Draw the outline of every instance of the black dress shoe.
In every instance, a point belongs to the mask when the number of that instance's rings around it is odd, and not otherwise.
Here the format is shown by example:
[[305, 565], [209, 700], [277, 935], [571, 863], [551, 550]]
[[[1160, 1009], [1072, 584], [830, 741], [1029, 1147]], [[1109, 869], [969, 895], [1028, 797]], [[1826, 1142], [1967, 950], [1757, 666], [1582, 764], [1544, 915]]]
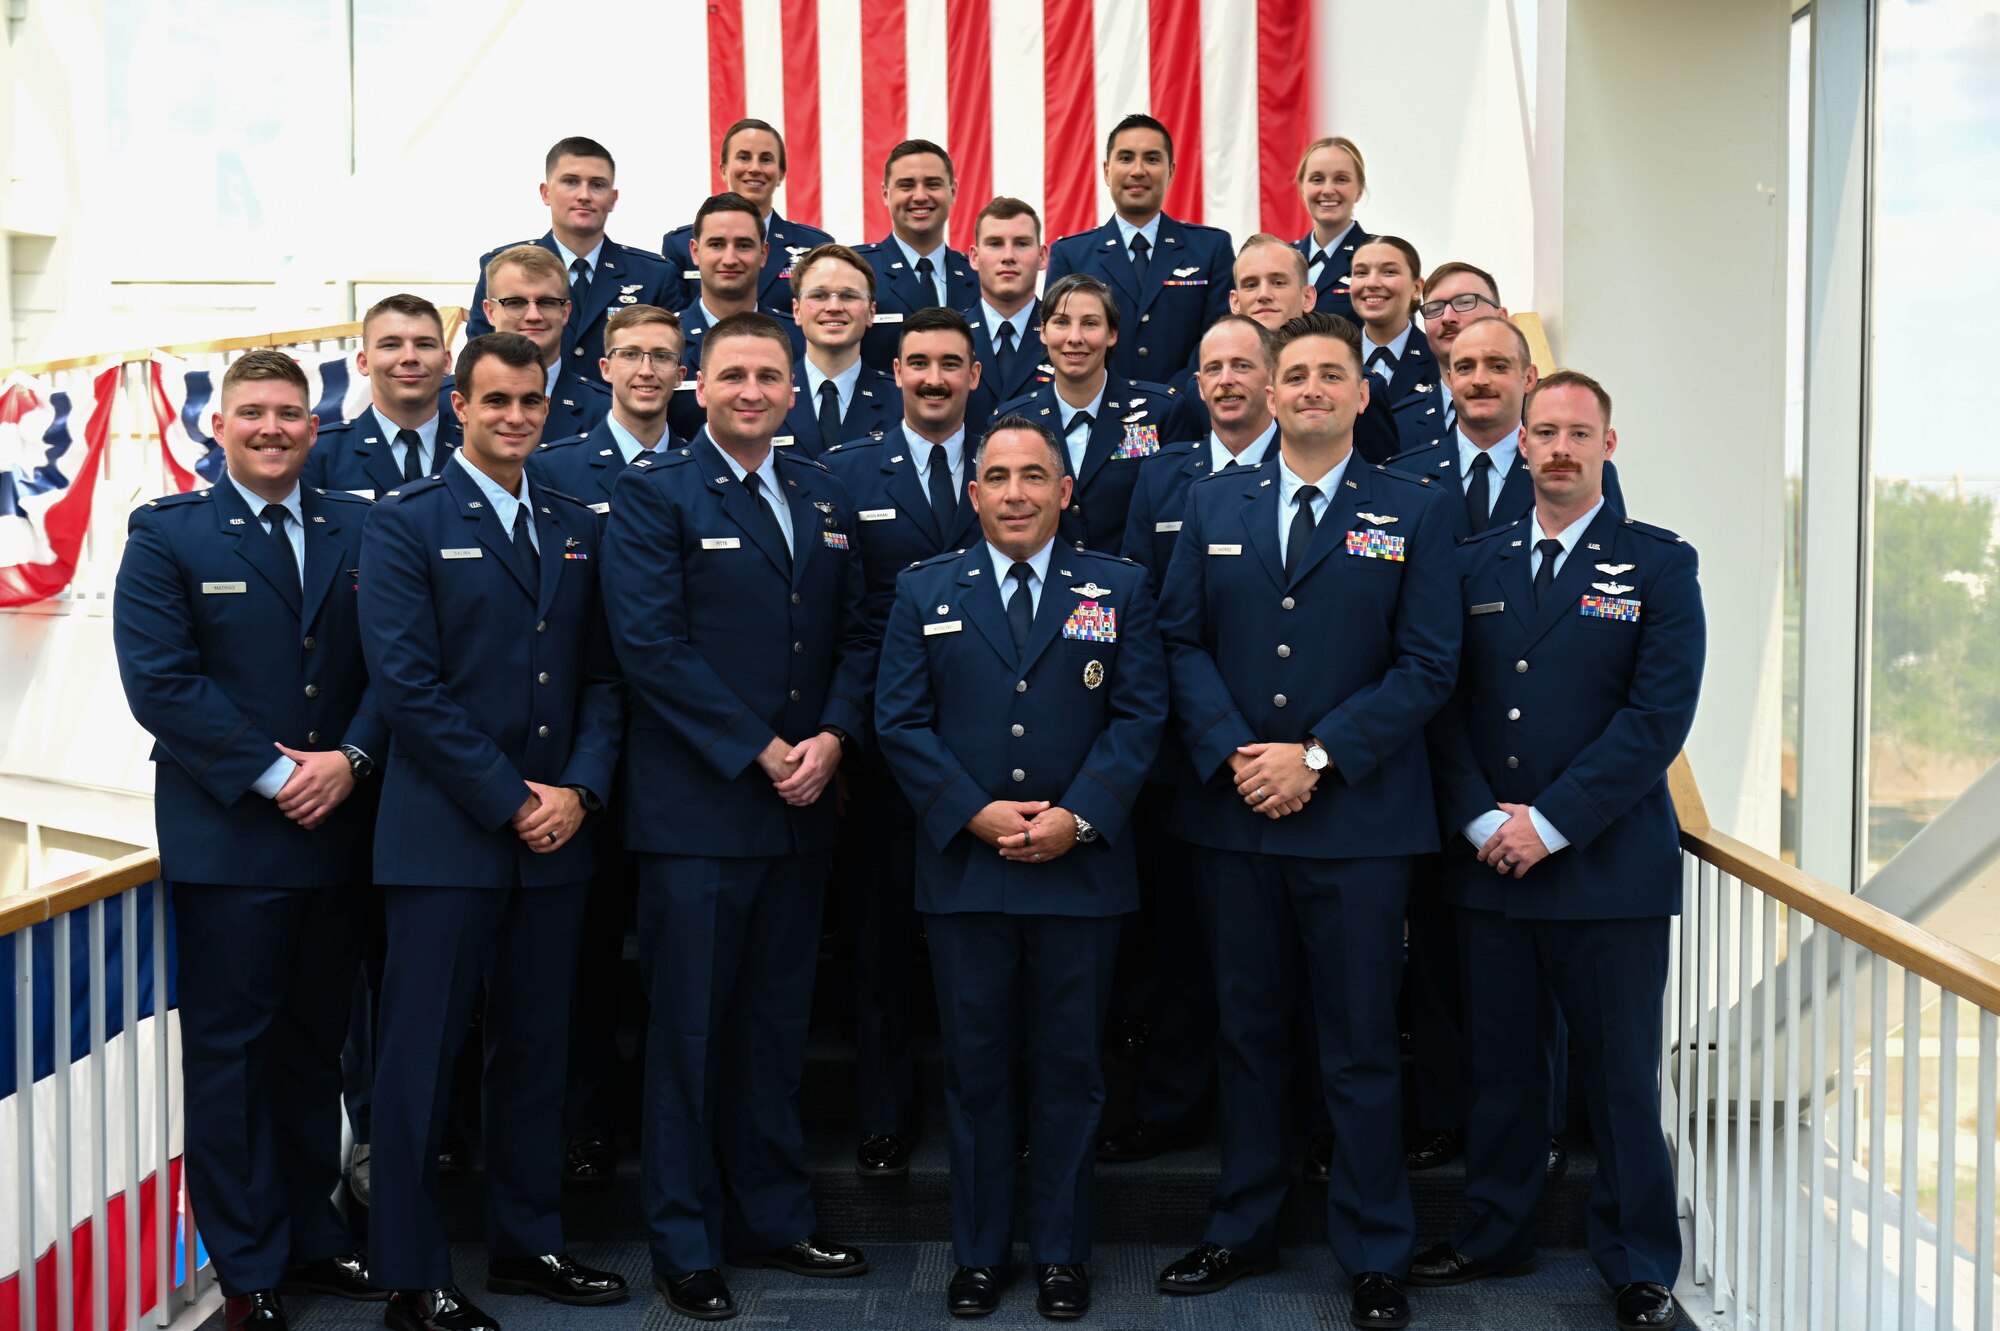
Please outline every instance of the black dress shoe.
[[1408, 1303], [1400, 1283], [1395, 1277], [1383, 1272], [1364, 1272], [1353, 1280], [1350, 1319], [1354, 1326], [1362, 1328], [1401, 1328], [1407, 1326], [1410, 1319]]
[[1465, 1257], [1448, 1243], [1440, 1243], [1416, 1256], [1405, 1279], [1408, 1284], [1421, 1287], [1437, 1287], [1457, 1285], [1484, 1278], [1517, 1276], [1532, 1272], [1536, 1268], [1533, 1261], [1510, 1265]]
[[1651, 1282], [1635, 1282], [1620, 1286], [1614, 1295], [1614, 1311], [1621, 1331], [1655, 1331], [1676, 1325], [1679, 1319], [1678, 1307], [1669, 1289], [1660, 1284]]
[[294, 1264], [285, 1270], [279, 1286], [280, 1294], [322, 1294], [358, 1301], [380, 1301], [389, 1298], [389, 1291], [375, 1287], [370, 1283], [364, 1253], [356, 1253]]
[[287, 1331], [288, 1324], [278, 1290], [258, 1290], [245, 1295], [229, 1297], [225, 1303], [225, 1331]]
[[1096, 1148], [1097, 1161], [1113, 1163], [1128, 1163], [1152, 1159], [1166, 1152], [1199, 1144], [1202, 1134], [1194, 1128], [1177, 1128], [1141, 1118], [1120, 1134], [1107, 1135], [1101, 1138]]
[[949, 1281], [946, 1292], [948, 1312], [954, 1317], [973, 1318], [986, 1316], [999, 1308], [1003, 1279], [999, 1269], [991, 1267], [959, 1267]]
[[1220, 1290], [1242, 1277], [1270, 1273], [1278, 1268], [1275, 1258], [1253, 1259], [1211, 1242], [1205, 1242], [1166, 1267], [1157, 1278], [1156, 1287], [1160, 1292], [1179, 1295], [1203, 1294]]
[[1445, 1164], [1463, 1154], [1464, 1146], [1462, 1134], [1449, 1130], [1435, 1130], [1422, 1134], [1405, 1148], [1405, 1167], [1412, 1171], [1428, 1170]]
[[738, 1311], [720, 1271], [710, 1268], [677, 1275], [654, 1273], [654, 1283], [671, 1309], [684, 1316], [698, 1320], [715, 1321], [733, 1318]]
[[1301, 1165], [1302, 1177], [1305, 1182], [1325, 1186], [1329, 1184], [1332, 1150], [1332, 1135], [1327, 1133], [1313, 1135]]
[[438, 1289], [424, 1290], [400, 1290], [392, 1293], [384, 1313], [385, 1324], [400, 1331], [500, 1331], [498, 1322], [469, 1301], [454, 1285]]
[[628, 1294], [627, 1282], [619, 1274], [581, 1266], [565, 1252], [521, 1258], [492, 1259], [489, 1263], [487, 1287], [491, 1292], [536, 1295], [560, 1304], [586, 1306], [622, 1301]]
[[570, 1140], [565, 1151], [565, 1178], [570, 1182], [590, 1183], [605, 1182], [615, 1177], [618, 1155], [615, 1144], [607, 1139], [594, 1137]]
[[871, 1134], [864, 1135], [856, 1149], [856, 1170], [862, 1176], [898, 1176], [908, 1173], [910, 1143], [900, 1134]]
[[864, 1254], [856, 1248], [828, 1242], [814, 1234], [774, 1252], [733, 1256], [727, 1259], [731, 1265], [750, 1268], [774, 1268], [809, 1277], [849, 1277], [865, 1274], [870, 1267]]
[[1089, 1309], [1091, 1294], [1089, 1278], [1082, 1264], [1044, 1264], [1037, 1268], [1037, 1310], [1043, 1317], [1056, 1320], [1074, 1320], [1082, 1317]]
[[1559, 1139], [1552, 1137], [1549, 1142], [1546, 1166], [1546, 1180], [1553, 1181], [1562, 1177], [1566, 1170], [1568, 1159], [1567, 1151]]

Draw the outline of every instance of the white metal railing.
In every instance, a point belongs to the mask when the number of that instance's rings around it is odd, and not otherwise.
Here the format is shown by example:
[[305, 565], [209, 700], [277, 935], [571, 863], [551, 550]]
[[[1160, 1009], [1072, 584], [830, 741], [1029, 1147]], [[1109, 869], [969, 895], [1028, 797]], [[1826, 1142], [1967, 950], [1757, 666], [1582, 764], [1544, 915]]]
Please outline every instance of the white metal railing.
[[1808, 1331], [1992, 1329], [1996, 1311], [1996, 1066], [2000, 1066], [2000, 967], [1711, 829], [1684, 763], [1675, 772], [1686, 884], [1683, 912], [1675, 924], [1664, 1021], [1661, 1123], [1674, 1148], [1683, 1219], [1693, 1241], [1683, 1272], [1708, 1298], [1689, 1312], [1707, 1326]]
[[[12, 1228], [11, 1242], [0, 1248], [0, 1268], [13, 1267], [15, 1325], [33, 1329], [52, 1312], [56, 1328], [135, 1331], [146, 1317], [161, 1328], [198, 1297], [206, 1279], [180, 1162], [180, 1056], [169, 991], [168, 903], [154, 854], [142, 852], [47, 886], [32, 894], [0, 900], [0, 944], [10, 975], [13, 1094], [0, 1102], [0, 1117], [12, 1116], [12, 1143], [0, 1139], [0, 1198], [12, 1198], [0, 1230]], [[88, 1032], [87, 1051], [74, 1054], [79, 1006]], [[78, 1286], [79, 1259], [87, 1253], [88, 1280]], [[108, 1259], [121, 1246], [122, 1263]]]

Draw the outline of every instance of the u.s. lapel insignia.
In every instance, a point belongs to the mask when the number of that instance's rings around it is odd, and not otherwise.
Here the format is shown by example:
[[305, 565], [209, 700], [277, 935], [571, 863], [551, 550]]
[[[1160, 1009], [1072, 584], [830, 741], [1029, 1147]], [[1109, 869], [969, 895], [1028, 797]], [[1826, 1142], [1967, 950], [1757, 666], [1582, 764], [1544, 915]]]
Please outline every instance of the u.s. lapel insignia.
[[1399, 517], [1392, 515], [1383, 515], [1362, 511], [1358, 511], [1356, 515], [1360, 519], [1376, 525], [1387, 525], [1399, 521]]
[[326, 522], [326, 517], [319, 515], [314, 515], [312, 520], [316, 523], [320, 523], [322, 524]]
[[1593, 542], [1586, 543], [1586, 549], [1590, 551], [1596, 551], [1601, 552], [1602, 547], [1599, 543]]
[[233, 517], [229, 519], [229, 525], [245, 525], [247, 520], [238, 517]]
[[1090, 598], [1097, 598], [1109, 595], [1112, 589], [1100, 586], [1092, 580], [1078, 586], [1073, 586], [1069, 589], [1075, 594]]
[[1609, 596], [1620, 597], [1634, 589], [1631, 585], [1622, 584], [1615, 581], [1591, 583], [1593, 589], [1604, 593]]
[[1600, 563], [1595, 566], [1598, 571], [1615, 578], [1619, 575], [1633, 570], [1636, 566], [1629, 563]]
[[1101, 662], [1093, 659], [1086, 664], [1083, 670], [1082, 681], [1085, 687], [1093, 690], [1101, 686], [1105, 678], [1104, 668]]

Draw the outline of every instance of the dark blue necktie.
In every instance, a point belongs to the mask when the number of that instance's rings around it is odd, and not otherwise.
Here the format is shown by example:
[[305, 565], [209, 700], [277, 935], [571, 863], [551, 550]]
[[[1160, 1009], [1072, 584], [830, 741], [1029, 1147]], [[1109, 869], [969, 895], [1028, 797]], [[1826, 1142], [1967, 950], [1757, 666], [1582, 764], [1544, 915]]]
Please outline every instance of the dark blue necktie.
[[1150, 245], [1143, 233], [1134, 234], [1130, 249], [1133, 269], [1137, 286], [1143, 292], [1148, 277], [1149, 265]]
[[956, 499], [951, 472], [945, 447], [941, 444], [934, 444], [931, 449], [928, 467], [928, 489], [936, 526], [941, 539], [948, 535], [951, 522], [956, 506]]
[[1535, 549], [1541, 557], [1541, 563], [1533, 581], [1533, 589], [1536, 606], [1540, 607], [1545, 593], [1551, 589], [1555, 576], [1555, 564], [1563, 549], [1562, 543], [1554, 538], [1545, 538], [1536, 544]]
[[585, 258], [577, 257], [571, 263], [570, 304], [568, 322], [571, 326], [582, 322], [582, 308], [592, 285], [589, 266]]
[[539, 556], [531, 535], [532, 518], [527, 505], [523, 503], [517, 507], [512, 531], [513, 544], [532, 585], [537, 580], [539, 571]]
[[1001, 324], [998, 335], [999, 341], [995, 356], [995, 366], [999, 383], [999, 390], [1004, 395], [1014, 383], [1014, 365], [1017, 352], [1015, 327], [1010, 319]]
[[784, 530], [773, 509], [764, 497], [762, 479], [759, 473], [752, 471], [745, 474], [742, 482], [766, 524], [775, 543], [776, 550], [785, 554], [784, 566], [788, 571], [791, 566], [788, 546], [785, 539]]
[[819, 401], [818, 419], [823, 451], [830, 449], [839, 443], [842, 420], [837, 385], [830, 379], [822, 382], [818, 393]]
[[421, 452], [421, 438], [415, 430], [402, 429], [397, 432], [396, 440], [404, 446], [405, 452], [402, 470], [402, 479], [406, 482], [412, 482], [425, 476]]
[[261, 517], [270, 524], [270, 534], [274, 541], [280, 560], [295, 582], [302, 582], [297, 556], [286, 530], [286, 524], [290, 516], [288, 510], [281, 504], [271, 503], [262, 508]]
[[1467, 514], [1471, 533], [1481, 533], [1490, 525], [1492, 504], [1490, 487], [1493, 464], [1489, 451], [1481, 449], [1473, 461], [1472, 477], [1466, 491]]
[[1311, 541], [1316, 525], [1312, 502], [1321, 496], [1316, 486], [1304, 484], [1295, 494], [1297, 509], [1289, 530], [1284, 564], [1287, 580], [1293, 577], [1301, 564]]
[[1015, 562], [1010, 570], [1010, 577], [1017, 584], [1006, 608], [1010, 630], [1018, 654], [1024, 654], [1032, 626], [1034, 610], [1030, 586], [1033, 570], [1029, 563]]

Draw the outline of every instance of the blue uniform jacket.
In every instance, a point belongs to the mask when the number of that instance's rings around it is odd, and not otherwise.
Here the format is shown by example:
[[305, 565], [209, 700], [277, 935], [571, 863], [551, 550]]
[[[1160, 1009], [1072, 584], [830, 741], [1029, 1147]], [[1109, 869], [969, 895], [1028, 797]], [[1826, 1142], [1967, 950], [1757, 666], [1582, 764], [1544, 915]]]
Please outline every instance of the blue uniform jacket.
[[[604, 325], [611, 311], [636, 304], [651, 304], [669, 308], [668, 295], [679, 287], [678, 271], [659, 255], [605, 238], [589, 291], [572, 308], [563, 339], [564, 364], [594, 384], [604, 385], [599, 366], [603, 353]], [[560, 257], [552, 231], [532, 241], [518, 241], [490, 250], [479, 259], [479, 272], [468, 313], [467, 339], [495, 331], [483, 312], [485, 269], [495, 255], [516, 245], [532, 243]]]
[[[790, 280], [793, 265], [817, 246], [833, 241], [833, 235], [818, 228], [771, 213], [767, 225], [767, 254], [760, 274], [758, 307], [774, 313], [790, 314], [793, 298]], [[699, 269], [692, 256], [693, 226], [690, 222], [672, 229], [663, 238], [660, 251], [674, 279], [667, 285], [663, 307], [680, 312], [694, 306], [700, 297]]]
[[[846, 411], [837, 444], [880, 438], [903, 419], [902, 393], [889, 373], [871, 368], [864, 362]], [[803, 357], [793, 362], [793, 400], [783, 426], [774, 443], [817, 459], [824, 451], [818, 417], [818, 403], [811, 390]]]
[[1042, 378], [1053, 374], [1041, 335], [1039, 309], [1030, 312], [1027, 331], [1018, 342], [1011, 374], [1003, 379], [998, 368], [994, 343], [986, 328], [985, 313], [976, 299], [969, 307], [960, 311], [972, 326], [975, 356], [981, 367], [981, 381], [967, 405], [968, 441], [983, 430], [997, 412], [998, 405], [1035, 392]]
[[[916, 464], [920, 452], [927, 454], [931, 444], [908, 433], [906, 425], [900, 422], [878, 439], [840, 445], [820, 459], [840, 479], [857, 513], [856, 542], [862, 558], [866, 590], [864, 606], [871, 628], [880, 634], [893, 603], [897, 578], [904, 570], [944, 552], [964, 549], [983, 539], [967, 488], [959, 485], [956, 508], [942, 525], [937, 521]], [[971, 440], [968, 432], [966, 457], [970, 457]]]
[[366, 782], [315, 831], [302, 830], [251, 787], [280, 756], [273, 744], [316, 751], [351, 743], [381, 763], [389, 740], [363, 665], [354, 584], [367, 500], [302, 487], [304, 592], [254, 512], [230, 483], [150, 501], [133, 512], [115, 589], [113, 634], [120, 673], [132, 715], [155, 739], [155, 814], [163, 874], [170, 880], [247, 886], [312, 887], [367, 883], [374, 792]]
[[[370, 500], [399, 487], [403, 479], [393, 451], [394, 430], [370, 406], [351, 420], [321, 426], [300, 478], [303, 487], [348, 491]], [[450, 404], [453, 380], [448, 376], [440, 393], [440, 407], [431, 475], [438, 474], [451, 452], [462, 443], [463, 429]]]
[[[542, 443], [527, 461], [531, 485], [544, 486], [585, 502], [595, 513], [608, 513], [612, 489], [627, 464], [610, 429], [608, 416], [588, 433]], [[669, 431], [654, 448], [664, 454], [685, 446], [684, 442]]]
[[[1447, 509], [1455, 539], [1462, 542], [1472, 535], [1464, 497], [1464, 485], [1456, 432], [1435, 443], [1391, 459], [1389, 469], [1429, 482], [1438, 491], [1440, 503]], [[1534, 504], [1533, 482], [1524, 460], [1518, 453], [1492, 509], [1489, 527], [1503, 526], [1527, 515]], [[1607, 459], [1602, 479], [1607, 507], [1624, 514], [1624, 502], [1615, 464]]]
[[609, 413], [612, 400], [610, 390], [597, 381], [584, 377], [565, 364], [549, 397], [549, 409], [541, 437], [546, 440], [565, 438], [585, 433], [596, 427]]
[[788, 560], [773, 521], [738, 481], [704, 430], [689, 446], [661, 459], [636, 459], [617, 484], [606, 534], [608, 618], [632, 696], [626, 759], [633, 790], [623, 804], [623, 844], [639, 852], [718, 857], [761, 857], [830, 850], [836, 838], [836, 801], [832, 785], [812, 806], [795, 810], [777, 795], [755, 759], [775, 736], [796, 744], [833, 725], [860, 743], [867, 733], [877, 645], [862, 614], [862, 566], [854, 547], [855, 517], [843, 486], [825, 467], [788, 449], [776, 452], [794, 533], [794, 556]]
[[[685, 340], [683, 357], [686, 373], [683, 384], [672, 396], [668, 412], [669, 430], [680, 439], [690, 440], [706, 426], [706, 415], [697, 398], [696, 383], [705, 335], [710, 325], [698, 300], [679, 313]], [[794, 367], [805, 355], [805, 344], [802, 333], [787, 311], [771, 312], [791, 338]]]
[[[1129, 818], [1164, 730], [1167, 707], [1154, 605], [1142, 569], [1113, 556], [1054, 548], [1025, 652], [1015, 648], [984, 539], [973, 547], [929, 560], [900, 578], [885, 637], [875, 713], [884, 756], [917, 816], [917, 909], [929, 913], [992, 912], [1103, 917], [1137, 910], [1139, 897]], [[1050, 801], [1093, 824], [1102, 837], [1046, 863], [1012, 864], [964, 828], [969, 819], [994, 799]]]
[[532, 586], [507, 531], [464, 469], [454, 464], [441, 475], [405, 486], [371, 510], [362, 542], [361, 627], [370, 672], [393, 737], [375, 845], [375, 881], [384, 884], [506, 888], [562, 884], [588, 879], [594, 868], [594, 838], [580, 835], [550, 854], [535, 854], [517, 839], [509, 821], [529, 794], [525, 781], [580, 786], [609, 801], [619, 752], [622, 694], [603, 624], [598, 584], [601, 563], [596, 518], [581, 502], [529, 483], [540, 553], [538, 578]]
[[1213, 322], [1228, 312], [1228, 295], [1233, 286], [1233, 250], [1229, 233], [1218, 228], [1182, 222], [1162, 214], [1144, 290], [1140, 290], [1116, 220], [1058, 241], [1051, 247], [1044, 290], [1071, 272], [1087, 273], [1107, 283], [1119, 308], [1122, 323], [1110, 360], [1111, 373], [1121, 379], [1144, 379], [1188, 385], [1197, 366], [1199, 339]]
[[[897, 355], [903, 318], [916, 310], [936, 306], [935, 285], [923, 282], [909, 266], [901, 247], [892, 236], [881, 241], [857, 246], [855, 251], [871, 265], [876, 275], [876, 318], [861, 347], [864, 360], [873, 367], [887, 372]], [[977, 280], [964, 253], [948, 248], [946, 256], [946, 306], [957, 311], [976, 305], [980, 297]]]
[[[1058, 538], [1066, 545], [1114, 554], [1122, 543], [1131, 497], [1142, 463], [1159, 452], [1163, 444], [1189, 433], [1178, 390], [1163, 384], [1121, 379], [1114, 374], [1107, 382], [1068, 508], [1063, 513]], [[1051, 430], [1062, 443], [1062, 417], [1053, 380], [1044, 380], [1029, 395], [1001, 404], [994, 417], [1020, 413]], [[1066, 442], [1062, 445], [1066, 465], [1069, 457]]]
[[[1425, 853], [1439, 847], [1423, 729], [1448, 699], [1455, 681], [1461, 632], [1448, 521], [1423, 483], [1352, 460], [1294, 576], [1287, 578], [1280, 558], [1277, 461], [1212, 477], [1190, 487], [1180, 536], [1164, 584], [1161, 612], [1176, 722], [1195, 769], [1176, 799], [1176, 821], [1185, 840], [1219, 849], [1324, 857], [1368, 857]], [[1235, 791], [1227, 760], [1238, 746], [1259, 741], [1302, 742], [1312, 736], [1325, 745], [1333, 764], [1302, 811], [1275, 821], [1250, 811]]]
[[1391, 458], [1444, 441], [1447, 437], [1444, 426], [1445, 414], [1438, 362], [1422, 329], [1411, 327], [1410, 336], [1389, 383], [1385, 385], [1378, 374], [1369, 376], [1370, 398], [1367, 415], [1385, 411], [1394, 425], [1395, 440], [1391, 450]]
[[[1433, 727], [1438, 799], [1447, 844], [1445, 891], [1455, 904], [1521, 918], [1589, 919], [1656, 917], [1679, 913], [1682, 879], [1677, 823], [1666, 771], [1685, 743], [1697, 704], [1705, 656], [1705, 625], [1694, 550], [1671, 532], [1626, 518], [1607, 503], [1566, 558], [1539, 610], [1533, 597], [1528, 519], [1487, 530], [1458, 550], [1465, 637], [1463, 667], [1454, 700]], [[1461, 829], [1502, 801], [1534, 806], [1571, 843], [1514, 880], [1480, 864]]]
[[[1354, 224], [1330, 252], [1315, 287], [1317, 292], [1314, 309], [1334, 314], [1359, 324], [1349, 294], [1352, 259], [1361, 242], [1372, 233], [1355, 218]], [[1292, 244], [1306, 258], [1308, 275], [1315, 247], [1310, 233]]]

